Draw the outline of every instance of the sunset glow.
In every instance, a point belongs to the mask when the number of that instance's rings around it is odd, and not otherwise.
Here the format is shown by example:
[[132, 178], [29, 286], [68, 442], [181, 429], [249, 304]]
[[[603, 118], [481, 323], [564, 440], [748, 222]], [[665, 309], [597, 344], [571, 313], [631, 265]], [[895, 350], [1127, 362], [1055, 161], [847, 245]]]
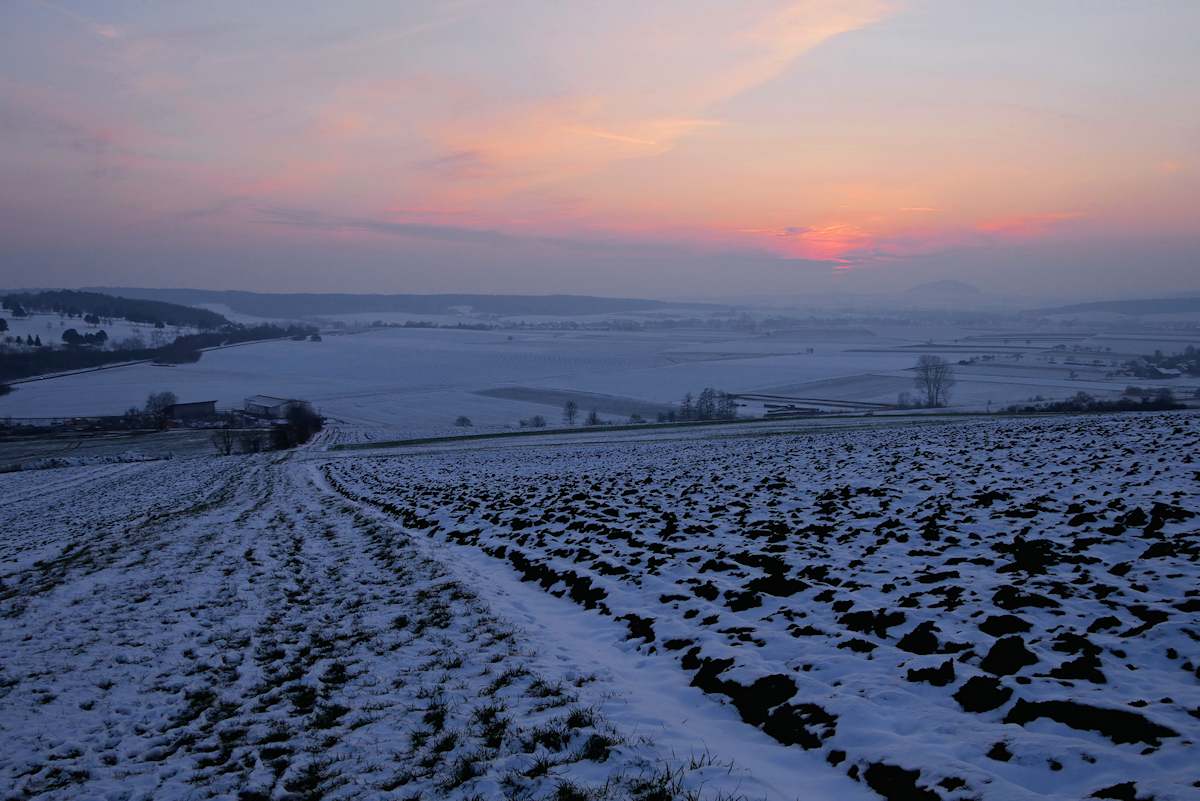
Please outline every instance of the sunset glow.
[[[252, 288], [288, 276], [310, 290], [450, 291], [487, 263], [525, 265], [520, 277], [495, 273], [484, 288], [494, 291], [632, 293], [639, 288], [607, 275], [638, 273], [645, 293], [673, 292], [677, 272], [698, 256], [733, 264], [751, 284], [781, 258], [798, 262], [790, 292], [827, 288], [840, 272], [859, 285], [897, 288], [952, 275], [996, 287], [1036, 276], [1058, 292], [1087, 276], [1090, 253], [1128, 261], [1130, 287], [1169, 289], [1185, 285], [1198, 255], [1196, 141], [1200, 71], [1184, 32], [1200, 28], [1200, 9], [1189, 2], [1035, 4], [865, 0], [591, 4], [444, 2], [330, 4], [299, 11], [286, 4], [133, 5], [18, 1], [0, 6], [0, 241], [6, 285], [157, 282]], [[696, 275], [695, 294], [721, 293], [735, 288], [725, 270]], [[173, 260], [206, 269], [202, 275], [165, 274]], [[346, 265], [338, 280], [321, 273], [331, 264]], [[1070, 266], [1062, 258], [1063, 248], [1078, 248]]]

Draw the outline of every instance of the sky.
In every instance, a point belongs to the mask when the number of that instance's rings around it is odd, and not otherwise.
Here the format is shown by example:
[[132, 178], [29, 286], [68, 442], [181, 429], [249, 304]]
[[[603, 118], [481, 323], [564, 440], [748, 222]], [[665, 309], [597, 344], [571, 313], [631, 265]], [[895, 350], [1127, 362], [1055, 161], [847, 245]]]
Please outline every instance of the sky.
[[0, 287], [142, 286], [315, 292], [589, 294], [643, 298], [898, 292], [929, 281], [955, 278], [996, 294], [1078, 298], [1151, 297], [1200, 289], [1200, 12], [1197, 0], [607, 0], [591, 3], [469, 0], [189, 3], [0, 0]]

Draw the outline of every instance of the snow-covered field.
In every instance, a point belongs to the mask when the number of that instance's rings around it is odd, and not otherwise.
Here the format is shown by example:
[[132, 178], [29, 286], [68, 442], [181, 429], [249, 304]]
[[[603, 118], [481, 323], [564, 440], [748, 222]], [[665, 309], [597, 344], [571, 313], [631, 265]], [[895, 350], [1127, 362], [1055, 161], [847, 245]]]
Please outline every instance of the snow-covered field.
[[[481, 426], [510, 426], [539, 414], [557, 424], [565, 397], [574, 398], [585, 414], [595, 407], [607, 420], [625, 420], [634, 411], [651, 420], [670, 403], [678, 406], [685, 393], [712, 387], [729, 392], [889, 404], [902, 392], [915, 390], [910, 369], [921, 352], [945, 353], [952, 361], [990, 353], [1002, 344], [989, 338], [963, 339], [968, 332], [947, 328], [882, 331], [879, 335], [850, 330], [750, 334], [697, 331], [480, 331], [437, 329], [392, 329], [325, 335], [322, 342], [271, 341], [208, 351], [198, 363], [174, 366], [132, 365], [18, 383], [16, 392], [0, 398], [0, 417], [71, 417], [114, 414], [143, 403], [150, 392], [173, 391], [183, 401], [216, 400], [219, 408], [241, 408], [244, 398], [258, 394], [309, 399], [327, 415], [347, 423], [404, 430], [447, 428], [461, 415]], [[1039, 362], [1053, 345], [1039, 339], [1022, 362], [1005, 355], [975, 367], [961, 367], [953, 401], [959, 408], [992, 409], [1037, 397], [1064, 398], [1083, 390], [1099, 396], [1120, 394], [1131, 380], [1105, 377], [1110, 368]], [[762, 416], [764, 404], [747, 402], [742, 414]], [[1190, 395], [1196, 382], [1186, 378], [1170, 384]]]
[[[459, 555], [415, 539], [394, 523], [345, 499], [327, 487], [318, 462], [258, 457], [77, 468], [0, 476], [4, 532], [0, 624], [0, 791], [5, 798], [502, 798], [562, 797], [571, 786], [607, 787], [612, 798], [652, 798], [665, 787], [767, 796], [788, 754], [766, 741], [760, 778], [722, 752], [706, 752], [703, 738], [663, 716], [703, 720], [708, 736], [729, 737], [742, 727], [660, 663], [641, 671], [643, 656], [626, 653], [616, 625], [593, 623], [569, 603], [552, 609], [514, 577], [489, 577]], [[816, 798], [866, 797], [846, 778], [821, 774], [819, 761], [809, 758]], [[628, 674], [654, 681], [648, 688], [629, 688]]]
[[1009, 420], [669, 441], [521, 446], [514, 440], [418, 450], [322, 451], [322, 443], [296, 454], [88, 465], [0, 475], [0, 795], [7, 798], [582, 798], [772, 798], [861, 799], [1195, 798], [1200, 791], [1200, 539], [1197, 495], [1200, 418], [1184, 413]]
[[935, 427], [639, 446], [538, 449], [332, 462], [327, 471], [333, 485], [441, 541], [477, 548], [544, 589], [629, 624], [629, 636], [649, 658], [675, 663], [700, 688], [735, 707], [746, 722], [782, 742], [822, 753], [830, 763], [895, 798], [1079, 798], [1110, 788], [1129, 797], [1190, 798], [1200, 794], [1200, 587], [1196, 447], [1200, 442], [1195, 416], [1171, 414], [985, 422]]

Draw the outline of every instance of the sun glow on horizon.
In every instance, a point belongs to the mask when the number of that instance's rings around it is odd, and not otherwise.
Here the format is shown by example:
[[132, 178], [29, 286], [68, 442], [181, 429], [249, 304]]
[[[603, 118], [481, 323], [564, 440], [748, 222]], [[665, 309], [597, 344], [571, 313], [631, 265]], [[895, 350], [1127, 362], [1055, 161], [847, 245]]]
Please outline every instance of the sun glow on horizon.
[[[233, 6], [130, 9], [73, 2], [10, 5], [0, 33], [0, 105], [6, 139], [0, 145], [0, 240], [14, 252], [50, 252], [63, 241], [131, 253], [150, 240], [194, 251], [226, 240], [269, 251], [284, 242], [359, 244], [378, 252], [437, 254], [461, 272], [492, 248], [527, 256], [546, 277], [581, 258], [683, 260], [714, 253], [754, 260], [809, 260], [865, 272], [886, 264], [916, 270], [952, 255], [1088, 247], [1097, 239], [1177, 243], [1191, 241], [1198, 177], [1191, 131], [1200, 123], [1193, 106], [1179, 101], [1200, 79], [1180, 32], [1200, 16], [1194, 5], [1167, 3], [1157, 17], [1126, 10], [1155, 30], [1154, 61], [1142, 44], [1114, 56], [1122, 71], [1089, 78], [1086, 58], [1132, 24], [1114, 22], [1108, 0], [1085, 18], [1066, 8], [1044, 12], [1078, 32], [1070, 44], [1027, 22], [1023, 8], [945, 6], [916, 0], [775, 0], [739, 5], [699, 0], [684, 15], [665, 3], [616, 0], [602, 7], [566, 8], [537, 0], [512, 8], [433, 0], [352, 10], [319, 3], [289, 14], [273, 14], [271, 0], [259, 10]], [[1156, 79], [1170, 62], [1174, 84]], [[963, 49], [968, 34], [984, 44]]]

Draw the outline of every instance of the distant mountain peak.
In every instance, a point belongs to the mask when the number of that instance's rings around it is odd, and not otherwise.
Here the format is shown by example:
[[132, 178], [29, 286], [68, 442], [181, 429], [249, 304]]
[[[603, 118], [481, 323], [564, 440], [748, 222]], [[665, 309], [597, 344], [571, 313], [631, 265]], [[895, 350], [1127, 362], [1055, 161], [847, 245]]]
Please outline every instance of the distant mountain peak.
[[982, 291], [976, 286], [961, 281], [950, 279], [944, 279], [923, 284], [907, 290], [908, 293], [955, 294], [963, 295], [968, 294], [978, 294]]

